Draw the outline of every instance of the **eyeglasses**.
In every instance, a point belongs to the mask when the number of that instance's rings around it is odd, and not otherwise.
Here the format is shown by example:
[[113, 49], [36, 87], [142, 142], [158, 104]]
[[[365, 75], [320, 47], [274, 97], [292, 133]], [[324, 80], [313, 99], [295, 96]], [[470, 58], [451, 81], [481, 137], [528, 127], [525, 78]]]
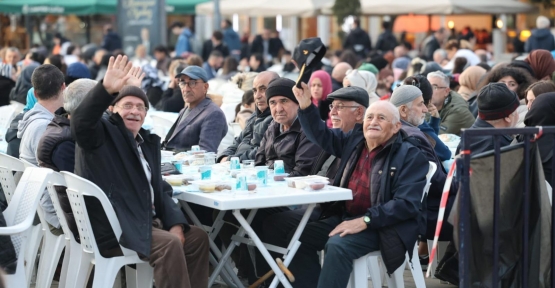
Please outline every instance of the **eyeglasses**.
[[196, 80], [191, 80], [187, 82], [185, 81], [179, 81], [178, 84], [180, 88], [184, 88], [187, 84], [190, 88], [194, 88], [197, 84], [198, 83], [203, 83]]
[[131, 110], [135, 107], [136, 107], [138, 111], [143, 112], [148, 111], [148, 108], [145, 106], [141, 104], [133, 105], [135, 104], [125, 104], [121, 105], [114, 105], [121, 108], [125, 110]]
[[331, 109], [332, 111], [335, 107], [338, 110], [343, 110], [345, 108], [357, 108], [361, 106], [346, 106], [342, 104], [335, 105], [331, 104], [329, 106], [330, 111]]
[[433, 90], [435, 91], [439, 89], [444, 89], [449, 87], [443, 87], [435, 85], [432, 85]]

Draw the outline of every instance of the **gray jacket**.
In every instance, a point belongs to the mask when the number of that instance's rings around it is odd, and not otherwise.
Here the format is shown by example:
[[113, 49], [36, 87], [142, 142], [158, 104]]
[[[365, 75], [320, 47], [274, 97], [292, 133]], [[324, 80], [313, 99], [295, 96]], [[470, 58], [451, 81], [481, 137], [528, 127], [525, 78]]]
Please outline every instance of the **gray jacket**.
[[[54, 114], [49, 111], [39, 103], [36, 103], [34, 107], [26, 113], [25, 113], [23, 118], [19, 123], [17, 137], [21, 139], [20, 150], [20, 159], [24, 160], [38, 166], [37, 156], [37, 150], [39, 142], [47, 127], [54, 117]], [[40, 200], [40, 204], [44, 211], [45, 215], [46, 221], [56, 228], [60, 228], [60, 224], [50, 197], [46, 189], [45, 188]]]
[[192, 146], [199, 145], [201, 149], [210, 152], [217, 152], [217, 148], [227, 132], [228, 128], [223, 111], [210, 99], [206, 98], [196, 107], [190, 110], [182, 122], [182, 118], [187, 108], [182, 109], [177, 120], [171, 128], [166, 137], [162, 145], [164, 149], [179, 151], [183, 151], [190, 150]]
[[254, 160], [261, 141], [270, 123], [273, 119], [269, 108], [262, 112], [260, 112], [257, 107], [255, 112], [248, 120], [245, 129], [241, 132], [239, 136], [235, 138], [233, 144], [218, 156], [218, 162], [224, 157], [239, 157], [240, 161], [245, 160]]

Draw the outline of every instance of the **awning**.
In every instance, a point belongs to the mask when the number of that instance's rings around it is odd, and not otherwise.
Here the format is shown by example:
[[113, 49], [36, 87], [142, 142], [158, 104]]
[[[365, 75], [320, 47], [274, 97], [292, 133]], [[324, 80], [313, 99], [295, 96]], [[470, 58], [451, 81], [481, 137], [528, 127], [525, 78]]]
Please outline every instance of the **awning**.
[[[430, 15], [472, 14], [511, 14], [532, 12], [537, 9], [532, 5], [513, 0], [427, 0], [423, 1], [405, 0], [361, 0], [361, 10], [363, 15], [405, 15], [409, 14]], [[325, 7], [323, 11], [327, 14], [331, 14], [332, 4]]]
[[[220, 0], [220, 13], [223, 15], [231, 15], [236, 14], [252, 16], [258, 16], [271, 17], [279, 15], [286, 16], [313, 16], [321, 14], [321, 9], [334, 4], [334, 0], [243, 0], [239, 1], [235, 0]], [[196, 6], [196, 13], [203, 15], [213, 15], [214, 11], [214, 3], [211, 1]]]
[[[0, 13], [33, 14], [46, 14], [65, 15], [69, 14], [82, 15], [107, 14], [116, 14], [117, 8], [117, 0], [0, 0]], [[166, 0], [166, 10], [168, 14], [194, 14], [196, 5], [210, 0]]]

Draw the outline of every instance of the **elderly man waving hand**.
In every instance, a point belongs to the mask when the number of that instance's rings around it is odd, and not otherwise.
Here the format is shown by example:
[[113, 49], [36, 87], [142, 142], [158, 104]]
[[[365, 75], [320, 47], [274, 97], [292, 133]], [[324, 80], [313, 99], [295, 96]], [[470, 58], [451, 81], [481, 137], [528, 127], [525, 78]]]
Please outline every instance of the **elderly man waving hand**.
[[[340, 168], [333, 184], [353, 190], [353, 200], [345, 203], [343, 213], [307, 225], [300, 239], [301, 245], [290, 267], [291, 272], [296, 276], [295, 287], [346, 287], [352, 270], [353, 260], [373, 251], [381, 250], [385, 265], [389, 273], [394, 272], [405, 260], [405, 253], [412, 250], [417, 240], [422, 193], [425, 185], [428, 163], [417, 147], [413, 145], [402, 130], [399, 113], [391, 103], [380, 101], [372, 104], [366, 112], [362, 129], [358, 128], [346, 133], [338, 129], [328, 129], [322, 121], [316, 121], [319, 111], [312, 103], [308, 86], [302, 82], [302, 89], [292, 88], [301, 108], [297, 116], [308, 139], [317, 144], [329, 153], [341, 159]], [[324, 266], [320, 268], [317, 252], [325, 248]]]

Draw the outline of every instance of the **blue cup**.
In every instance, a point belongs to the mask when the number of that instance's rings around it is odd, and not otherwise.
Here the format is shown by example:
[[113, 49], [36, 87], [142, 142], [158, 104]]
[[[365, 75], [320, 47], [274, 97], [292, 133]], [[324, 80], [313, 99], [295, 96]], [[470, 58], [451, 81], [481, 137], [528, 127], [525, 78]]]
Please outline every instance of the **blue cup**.
[[201, 175], [201, 179], [204, 180], [210, 180], [211, 178], [212, 167], [210, 166], [201, 166], [199, 170], [200, 170]]
[[257, 166], [256, 169], [256, 173], [257, 179], [261, 184], [266, 185], [268, 180], [268, 166]]

